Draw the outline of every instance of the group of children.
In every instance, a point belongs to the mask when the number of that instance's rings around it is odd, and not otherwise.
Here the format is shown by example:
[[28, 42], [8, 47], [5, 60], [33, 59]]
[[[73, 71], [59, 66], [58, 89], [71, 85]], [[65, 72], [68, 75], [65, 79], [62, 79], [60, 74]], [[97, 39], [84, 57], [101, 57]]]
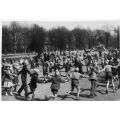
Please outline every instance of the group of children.
[[[44, 83], [51, 82], [51, 91], [53, 94], [53, 96], [49, 97], [54, 99], [57, 97], [59, 89], [60, 89], [60, 83], [71, 81], [71, 90], [66, 93], [70, 94], [75, 88], [77, 89], [77, 93], [76, 98], [79, 98], [79, 93], [80, 95], [81, 89], [79, 84], [79, 80], [83, 77], [87, 77], [91, 83], [91, 87], [90, 94], [91, 98], [96, 96], [95, 90], [96, 92], [96, 84], [99, 76], [103, 71], [105, 74], [105, 81], [107, 82], [106, 87], [106, 94], [108, 94], [108, 90], [110, 82], [112, 82], [113, 89], [113, 93], [115, 91], [114, 78], [118, 80], [118, 90], [120, 87], [120, 59], [119, 52], [110, 52], [112, 51], [104, 52], [93, 52], [89, 51], [86, 53], [84, 52], [79, 54], [79, 52], [68, 54], [70, 55], [65, 54], [61, 57], [64, 57], [62, 58], [58, 55], [53, 54], [52, 60], [49, 54], [46, 53], [41, 57], [37, 59], [40, 59], [41, 63], [43, 69]], [[35, 68], [28, 69], [25, 61], [23, 61], [22, 65], [22, 69], [15, 67], [18, 65], [12, 65], [13, 69], [14, 67], [14, 72], [11, 72], [11, 65], [7, 64], [5, 60], [3, 60], [2, 74], [3, 86], [5, 93], [6, 96], [9, 90], [10, 91], [10, 95], [13, 95], [13, 81], [15, 81], [15, 82], [14, 86], [18, 86], [18, 75], [21, 74], [21, 78], [22, 84], [18, 91], [17, 90], [17, 95], [20, 96], [23, 89], [25, 92], [25, 98], [28, 100], [30, 94], [32, 94], [32, 99], [34, 99], [37, 86], [37, 81], [41, 78], [38, 78], [39, 72], [39, 64], [35, 64], [37, 65], [33, 67]], [[31, 92], [28, 92], [27, 78], [27, 74], [29, 74], [31, 78], [29, 85]], [[63, 79], [61, 71], [64, 67], [66, 73], [66, 77], [67, 78]], [[86, 66], [87, 69], [86, 72], [83, 70], [83, 66]], [[16, 87], [14, 87], [14, 89], [16, 93]], [[98, 54], [101, 53], [100, 55]], [[34, 62], [29, 62], [32, 63]], [[9, 88], [10, 90], [7, 89]]]

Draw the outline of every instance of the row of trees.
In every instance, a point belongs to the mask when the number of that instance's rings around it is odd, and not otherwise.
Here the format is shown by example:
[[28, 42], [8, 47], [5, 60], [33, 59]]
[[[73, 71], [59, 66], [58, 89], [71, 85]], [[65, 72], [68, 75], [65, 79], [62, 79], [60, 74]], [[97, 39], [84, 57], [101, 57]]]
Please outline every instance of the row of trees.
[[13, 22], [9, 25], [11, 26], [3, 26], [2, 29], [2, 51], [3, 53], [7, 53], [28, 52], [33, 52], [33, 51], [41, 53], [46, 47], [51, 50], [65, 50], [78, 49], [91, 48], [96, 45], [97, 45], [99, 41], [100, 43], [104, 44], [107, 48], [111, 47], [118, 48], [119, 33], [119, 29], [114, 29], [113, 32], [114, 30], [113, 35], [109, 30], [102, 30], [98, 29], [94, 30], [79, 28], [75, 28], [72, 30], [68, 30], [67, 28], [63, 27], [53, 28], [49, 30], [44, 29], [43, 27], [39, 27], [39, 26], [35, 24], [31, 27], [29, 27], [23, 26], [16, 22]]

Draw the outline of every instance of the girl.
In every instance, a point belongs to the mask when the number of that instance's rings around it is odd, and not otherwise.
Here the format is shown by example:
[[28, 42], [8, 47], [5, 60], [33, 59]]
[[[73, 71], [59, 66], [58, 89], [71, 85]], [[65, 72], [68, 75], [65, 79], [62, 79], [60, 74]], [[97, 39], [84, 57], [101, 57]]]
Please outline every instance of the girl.
[[[17, 86], [19, 85], [18, 76], [16, 76], [15, 78], [14, 76], [13, 82], [14, 86], [12, 87], [14, 88], [13, 91], [15, 94], [17, 91]], [[15, 63], [12, 65], [13, 69], [13, 73], [16, 74], [19, 72], [20, 66], [16, 63]]]
[[38, 76], [39, 71], [40, 70], [36, 69], [31, 73], [31, 80], [29, 84], [31, 92], [28, 93], [27, 96], [31, 94], [32, 94], [32, 98], [30, 100], [32, 101], [34, 99], [37, 86]]
[[4, 70], [4, 76], [5, 74], [4, 79], [4, 83], [3, 87], [5, 88], [5, 94], [7, 97], [8, 93], [8, 91], [10, 95], [14, 95], [13, 94], [12, 90], [13, 88], [12, 78], [13, 80], [16, 75], [11, 73], [10, 69], [10, 65], [8, 63], [6, 66], [6, 70]]
[[[55, 71], [55, 75], [52, 77], [50, 77], [50, 81], [52, 82], [51, 87], [51, 91], [53, 95], [48, 98], [51, 99], [51, 97], [54, 101], [58, 95], [58, 92], [60, 88], [60, 83], [68, 82], [66, 81], [68, 80], [63, 80], [60, 76], [60, 74], [57, 68]], [[48, 100], [47, 96], [46, 99], [47, 100]]]

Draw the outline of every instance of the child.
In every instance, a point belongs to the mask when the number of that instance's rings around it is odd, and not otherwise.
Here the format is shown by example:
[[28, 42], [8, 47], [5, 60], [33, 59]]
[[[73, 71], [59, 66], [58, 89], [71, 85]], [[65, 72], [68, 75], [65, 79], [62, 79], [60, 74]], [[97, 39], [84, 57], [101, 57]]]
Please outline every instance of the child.
[[9, 90], [11, 92], [8, 94], [12, 95], [13, 95], [12, 91], [13, 85], [12, 80], [15, 75], [16, 77], [16, 75], [11, 73], [10, 69], [10, 65], [8, 65], [10, 64], [6, 65], [6, 70], [4, 70], [4, 76], [5, 74], [4, 79], [4, 83], [3, 87], [5, 88], [5, 94], [7, 97], [8, 93]]
[[[19, 83], [18, 80], [18, 76], [17, 76], [15, 77], [14, 77], [13, 81], [14, 87], [13, 85], [14, 89], [15, 90], [13, 90], [15, 94], [17, 91], [17, 87]], [[16, 63], [15, 63], [12, 65], [13, 69], [13, 73], [16, 74], [18, 73], [19, 69], [20, 69], [18, 64]]]
[[68, 58], [68, 60], [64, 63], [63, 67], [65, 68], [66, 75], [68, 79], [69, 77], [72, 65], [71, 60], [70, 62], [70, 58]]
[[[51, 99], [55, 100], [58, 95], [58, 92], [60, 88], [60, 83], [63, 83], [67, 81], [68, 80], [64, 80], [60, 77], [58, 69], [55, 70], [55, 75], [52, 77], [50, 77], [50, 81], [52, 82], [51, 87], [51, 91], [53, 95], [52, 96], [51, 95], [49, 99], [53, 98]], [[47, 97], [46, 98], [47, 100]]]
[[31, 76], [31, 80], [29, 84], [31, 92], [28, 93], [27, 96], [31, 94], [32, 94], [32, 96], [31, 100], [33, 100], [35, 96], [35, 92], [37, 91], [35, 91], [37, 87], [38, 75], [39, 70], [37, 69], [36, 69], [32, 72]]
[[120, 59], [118, 59], [118, 64], [117, 71], [119, 83], [118, 84], [118, 89], [120, 89]]
[[117, 66], [113, 66], [108, 64], [109, 62], [110, 61], [106, 61], [105, 64], [106, 64], [103, 70], [100, 70], [102, 71], [100, 72], [105, 71], [106, 75], [105, 78], [107, 82], [106, 89], [106, 94], [108, 94], [109, 83], [112, 82], [113, 89], [113, 93], [115, 89], [114, 84], [112, 72], [112, 67], [115, 68], [117, 68]]
[[43, 70], [44, 82], [45, 84], [47, 82], [46, 77], [48, 77], [49, 73], [49, 68], [50, 66], [49, 61], [45, 61], [47, 62], [43, 62]]
[[52, 71], [54, 68], [54, 61], [52, 60], [50, 60], [49, 72], [52, 73]]
[[79, 68], [75, 68], [75, 71], [70, 75], [71, 81], [71, 90], [67, 93], [70, 94], [73, 90], [74, 92], [74, 88], [78, 89], [77, 90], [77, 94], [76, 99], [79, 98], [80, 90], [79, 81], [80, 77], [84, 76], [83, 75], [79, 73]]
[[98, 69], [94, 63], [93, 66], [90, 67], [89, 79], [91, 82], [91, 87], [90, 96], [92, 97], [96, 96], [95, 92], [96, 88], [96, 84], [97, 78]]
[[93, 61], [93, 59], [91, 53], [89, 52], [85, 58], [84, 59], [84, 60], [87, 59], [86, 65], [87, 69], [87, 72], [89, 72], [90, 66]]

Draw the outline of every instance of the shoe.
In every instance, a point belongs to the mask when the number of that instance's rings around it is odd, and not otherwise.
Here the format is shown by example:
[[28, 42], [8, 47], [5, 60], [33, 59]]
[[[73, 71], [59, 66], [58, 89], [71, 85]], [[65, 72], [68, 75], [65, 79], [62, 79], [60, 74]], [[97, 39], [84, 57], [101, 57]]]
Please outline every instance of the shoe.
[[6, 91], [5, 96], [8, 96], [8, 93]]
[[94, 95], [90, 95], [90, 98], [94, 98]]
[[30, 98], [30, 101], [34, 101], [33, 97], [31, 100]]
[[84, 90], [85, 89], [80, 88], [80, 92], [81, 94]]
[[25, 98], [26, 101], [31, 101], [31, 99], [29, 98]]
[[80, 97], [78, 96], [76, 96], [76, 100], [79, 100]]
[[69, 94], [73, 91], [68, 91], [67, 94]]
[[17, 96], [21, 96], [21, 94], [17, 92], [16, 94]]
[[45, 84], [46, 82], [44, 79], [43, 83]]
[[53, 97], [53, 102], [56, 98], [57, 97]]
[[46, 100], [47, 102], [48, 98], [45, 94], [45, 102]]
[[11, 96], [13, 96], [13, 93], [10, 93]]
[[94, 96], [97, 96], [95, 93]]
[[17, 92], [15, 91], [12, 92], [15, 94], [17, 94]]

